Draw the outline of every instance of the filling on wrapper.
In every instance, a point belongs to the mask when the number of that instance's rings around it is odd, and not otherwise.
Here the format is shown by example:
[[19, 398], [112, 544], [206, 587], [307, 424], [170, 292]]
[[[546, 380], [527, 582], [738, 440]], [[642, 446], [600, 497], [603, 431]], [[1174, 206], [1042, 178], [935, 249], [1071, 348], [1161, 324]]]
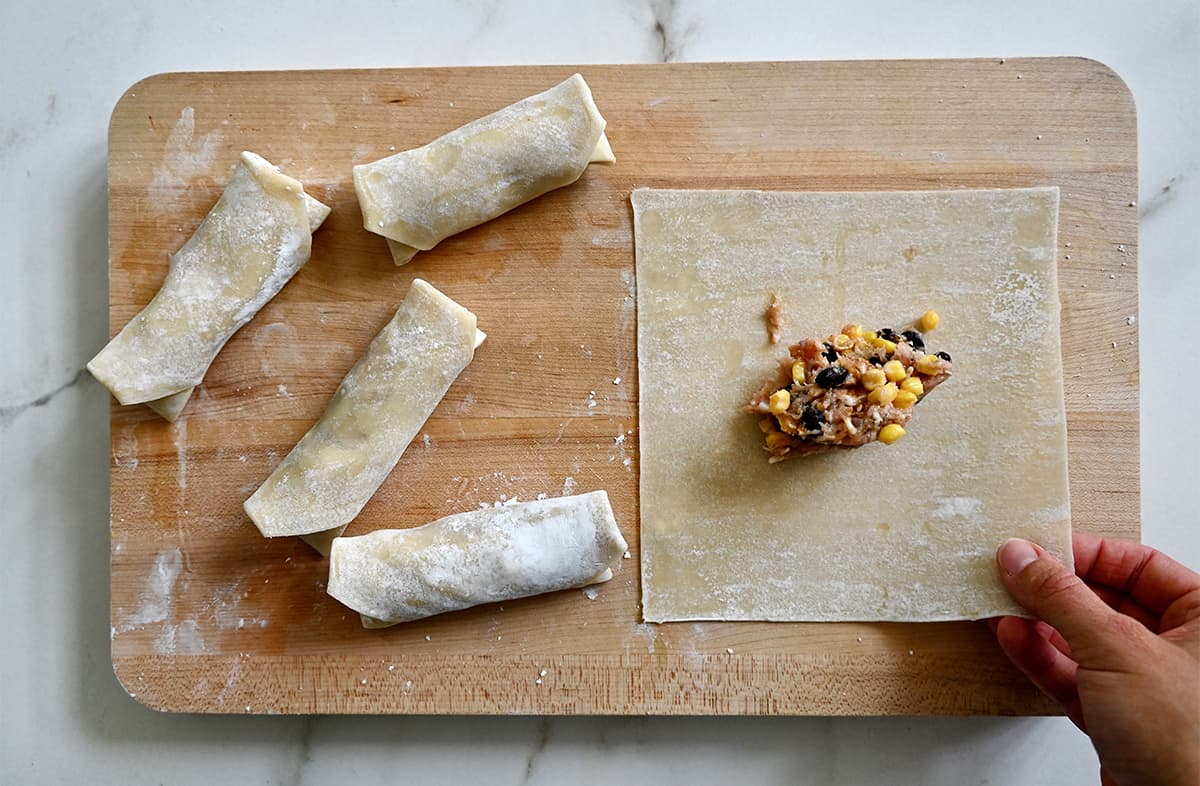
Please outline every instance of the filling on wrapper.
[[910, 327], [898, 332], [886, 327], [878, 331], [866, 331], [858, 324], [846, 324], [839, 332], [823, 340], [808, 338], [789, 346], [789, 356], [780, 362], [778, 373], [757, 392], [741, 411], [758, 417], [770, 463], [840, 447], [857, 447], [877, 440], [889, 445], [902, 438], [918, 401], [952, 375], [953, 363], [949, 353], [928, 351], [923, 334], [937, 326], [938, 314], [929, 310]]

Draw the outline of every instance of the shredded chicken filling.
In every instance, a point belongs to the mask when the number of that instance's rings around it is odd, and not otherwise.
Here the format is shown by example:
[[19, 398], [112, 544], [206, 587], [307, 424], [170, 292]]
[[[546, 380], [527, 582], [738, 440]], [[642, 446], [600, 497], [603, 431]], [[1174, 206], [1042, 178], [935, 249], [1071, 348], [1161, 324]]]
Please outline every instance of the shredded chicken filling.
[[765, 448], [772, 463], [837, 447], [857, 447], [876, 440], [889, 445], [903, 436], [917, 402], [952, 374], [953, 362], [948, 352], [928, 353], [920, 327], [931, 329], [937, 322], [937, 315], [928, 311], [910, 328], [898, 333], [888, 328], [877, 331], [864, 331], [859, 325], [847, 324], [840, 332], [823, 340], [807, 338], [789, 347], [789, 356], [780, 362], [778, 373], [755, 394], [742, 411], [757, 417], [765, 437]]

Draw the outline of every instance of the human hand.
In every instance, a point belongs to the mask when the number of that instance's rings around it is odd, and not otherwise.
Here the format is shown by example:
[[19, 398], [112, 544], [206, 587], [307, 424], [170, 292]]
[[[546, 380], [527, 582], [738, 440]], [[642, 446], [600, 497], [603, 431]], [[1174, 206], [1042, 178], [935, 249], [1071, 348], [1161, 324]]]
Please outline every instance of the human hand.
[[1083, 534], [1074, 535], [1075, 574], [1036, 544], [1012, 538], [996, 552], [1000, 575], [1011, 596], [1039, 620], [1005, 617], [990, 622], [1003, 652], [1042, 691], [1061, 705], [1072, 721], [1090, 737], [1099, 757], [1103, 784], [1200, 784], [1200, 575], [1147, 546]]

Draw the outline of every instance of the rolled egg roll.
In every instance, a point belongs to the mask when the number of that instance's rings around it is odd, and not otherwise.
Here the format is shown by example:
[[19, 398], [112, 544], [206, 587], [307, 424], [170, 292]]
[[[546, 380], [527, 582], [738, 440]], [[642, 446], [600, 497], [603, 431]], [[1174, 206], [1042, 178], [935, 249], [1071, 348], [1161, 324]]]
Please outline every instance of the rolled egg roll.
[[604, 132], [606, 125], [582, 76], [576, 74], [547, 91], [531, 96], [469, 123], [422, 146], [353, 168], [353, 179], [366, 229], [387, 238], [396, 265], [406, 264], [419, 251], [428, 250], [447, 237], [490, 220], [549, 191], [576, 182], [590, 163], [616, 161]]
[[355, 518], [398, 463], [401, 456], [462, 370], [470, 363], [485, 334], [478, 330], [474, 314], [423, 280], [416, 278], [393, 318], [382, 329], [343, 380], [318, 422], [307, 432], [242, 507], [265, 537], [299, 536], [324, 555], [328, 553], [330, 542]]
[[260, 156], [243, 151], [224, 192], [188, 241], [171, 258], [166, 278], [155, 296], [86, 366], [122, 405], [145, 403], [168, 420], [174, 421], [226, 342], [274, 296], [309, 259], [313, 232], [322, 224], [331, 209], [305, 193], [300, 182], [288, 176]]
[[604, 490], [578, 495], [484, 508], [451, 515], [416, 528], [379, 530], [362, 536], [336, 538], [332, 545], [327, 593], [360, 614], [365, 627], [378, 628], [470, 607], [605, 582], [612, 578], [612, 566], [627, 549]]

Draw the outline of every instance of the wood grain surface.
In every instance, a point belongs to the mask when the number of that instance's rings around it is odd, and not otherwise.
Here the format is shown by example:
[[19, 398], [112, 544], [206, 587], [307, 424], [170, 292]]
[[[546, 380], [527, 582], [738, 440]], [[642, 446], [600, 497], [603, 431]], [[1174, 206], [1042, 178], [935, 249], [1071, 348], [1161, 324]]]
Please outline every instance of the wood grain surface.
[[[189, 236], [220, 194], [239, 150], [258, 151], [334, 210], [315, 237], [311, 262], [224, 348], [177, 424], [167, 424], [142, 406], [112, 408], [112, 658], [117, 677], [135, 699], [157, 709], [193, 712], [771, 714], [1041, 714], [1055, 711], [1005, 661], [983, 623], [894, 624], [642, 623], [639, 611], [637, 381], [630, 191], [637, 186], [833, 190], [1061, 186], [1060, 283], [1074, 526], [1081, 530], [1135, 539], [1139, 536], [1136, 150], [1134, 101], [1118, 76], [1094, 60], [1057, 59], [772, 63], [166, 74], [141, 81], [119, 100], [109, 128], [110, 328], [115, 333], [152, 297], [166, 273], [168, 256]], [[296, 539], [263, 540], [240, 505], [321, 413], [342, 377], [391, 315], [417, 275], [476, 312], [489, 339], [347, 534], [418, 525], [447, 514], [508, 499], [605, 488], [633, 553], [592, 599], [579, 590], [475, 609], [378, 631], [362, 630], [357, 616], [324, 594], [327, 563]], [[448, 240], [403, 268], [393, 267], [383, 239], [362, 229], [350, 167], [418, 144], [561, 80], [578, 69], [591, 84], [618, 162], [591, 166], [579, 182]]]

